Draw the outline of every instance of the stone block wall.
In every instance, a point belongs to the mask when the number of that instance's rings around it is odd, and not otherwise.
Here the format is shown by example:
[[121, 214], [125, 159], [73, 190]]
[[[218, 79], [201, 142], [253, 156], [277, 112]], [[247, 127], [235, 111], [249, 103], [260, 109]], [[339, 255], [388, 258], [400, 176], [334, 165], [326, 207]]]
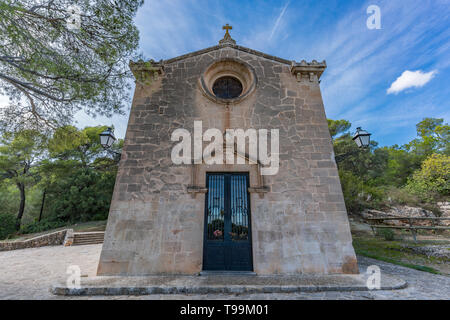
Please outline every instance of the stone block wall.
[[[170, 156], [174, 143], [169, 139], [176, 128], [184, 128], [193, 133], [194, 120], [203, 120], [203, 130], [215, 128], [222, 130], [229, 128], [280, 129], [280, 168], [277, 175], [263, 177], [263, 183], [271, 191], [263, 195], [251, 193], [251, 206], [254, 271], [259, 274], [340, 273], [358, 273], [357, 265], [345, 207], [319, 85], [317, 78], [306, 79], [292, 74], [290, 62], [265, 55], [237, 46], [218, 47], [163, 62], [165, 71], [150, 85], [137, 84], [126, 136], [98, 270], [98, 275], [196, 274], [202, 270], [202, 259], [205, 194], [199, 193], [193, 196], [187, 191], [192, 182], [191, 165], [173, 165]], [[200, 89], [198, 80], [211, 63], [224, 58], [232, 58], [251, 66], [257, 78], [257, 86], [253, 93], [236, 105], [225, 106], [207, 99]], [[203, 167], [202, 172], [219, 171], [241, 171], [235, 166], [212, 166]], [[250, 185], [257, 183], [251, 179]]]

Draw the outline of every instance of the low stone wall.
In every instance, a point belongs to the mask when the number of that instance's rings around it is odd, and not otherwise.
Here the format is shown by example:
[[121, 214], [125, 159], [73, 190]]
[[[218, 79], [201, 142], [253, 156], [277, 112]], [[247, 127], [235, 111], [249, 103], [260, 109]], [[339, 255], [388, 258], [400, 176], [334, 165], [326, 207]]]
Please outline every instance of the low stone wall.
[[0, 251], [7, 251], [20, 249], [41, 247], [44, 246], [50, 246], [61, 245], [64, 243], [67, 232], [71, 233], [74, 232], [70, 229], [63, 230], [47, 234], [36, 237], [22, 241], [0, 242]]

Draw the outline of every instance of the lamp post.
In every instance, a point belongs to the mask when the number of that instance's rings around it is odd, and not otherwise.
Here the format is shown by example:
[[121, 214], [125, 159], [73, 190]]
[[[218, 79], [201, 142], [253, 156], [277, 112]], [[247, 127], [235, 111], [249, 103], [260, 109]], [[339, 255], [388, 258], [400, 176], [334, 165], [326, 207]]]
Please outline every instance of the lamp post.
[[370, 144], [370, 138], [371, 134], [366, 131], [361, 129], [361, 127], [359, 127], [355, 130], [357, 130], [352, 139], [356, 143], [359, 148], [367, 148]]
[[364, 130], [359, 127], [358, 127], [352, 139], [356, 144], [358, 147], [358, 149], [347, 153], [335, 156], [335, 159], [336, 163], [340, 162], [350, 155], [357, 154], [362, 149], [366, 149], [369, 147], [370, 143], [370, 138], [371, 134]]
[[115, 151], [110, 149], [112, 145], [116, 140], [114, 133], [112, 128], [109, 127], [99, 135], [100, 137], [100, 143], [105, 150], [114, 154], [119, 157], [121, 156], [121, 154]]

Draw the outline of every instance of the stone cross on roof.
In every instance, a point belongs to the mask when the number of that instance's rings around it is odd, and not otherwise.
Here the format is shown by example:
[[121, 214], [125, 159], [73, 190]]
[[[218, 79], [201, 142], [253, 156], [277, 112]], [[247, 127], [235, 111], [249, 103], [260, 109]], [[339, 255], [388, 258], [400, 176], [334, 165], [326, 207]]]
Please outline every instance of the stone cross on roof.
[[219, 41], [220, 46], [221, 45], [226, 44], [236, 44], [236, 41], [232, 39], [230, 33], [229, 35], [229, 30], [233, 29], [232, 28], [232, 25], [231, 27], [228, 23], [221, 29], [226, 30], [226, 32], [223, 39]]
[[224, 27], [223, 25], [223, 30], [226, 30], [226, 34], [229, 34], [229, 30], [233, 29], [232, 28], [232, 26], [229, 26], [228, 22]]

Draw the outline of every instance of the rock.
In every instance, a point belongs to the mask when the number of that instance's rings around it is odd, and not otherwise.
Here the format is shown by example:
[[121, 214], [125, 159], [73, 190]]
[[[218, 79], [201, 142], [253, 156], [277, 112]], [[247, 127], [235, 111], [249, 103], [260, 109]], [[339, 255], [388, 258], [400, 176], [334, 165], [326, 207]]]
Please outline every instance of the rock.
[[[419, 207], [401, 206], [394, 206], [387, 210], [386, 212], [372, 209], [367, 209], [362, 212], [361, 215], [364, 219], [371, 218], [376, 218], [399, 217], [403, 217], [407, 218], [412, 217], [436, 217], [433, 212]], [[392, 225], [398, 226], [409, 225], [408, 220], [388, 220], [383, 222], [383, 224]], [[432, 226], [431, 220], [417, 220], [413, 223], [418, 226]], [[450, 224], [450, 220], [446, 221], [435, 222], [438, 224], [445, 225]]]
[[450, 261], [450, 246], [448, 245], [433, 245], [429, 246], [407, 246], [407, 248], [413, 251], [413, 252], [425, 255], [428, 257], [434, 257], [443, 259], [448, 260], [449, 263]]
[[[442, 213], [441, 217], [450, 218], [450, 202], [438, 202], [437, 205]], [[449, 226], [450, 224], [450, 220], [442, 220], [444, 221], [440, 221], [440, 224], [445, 226]]]

